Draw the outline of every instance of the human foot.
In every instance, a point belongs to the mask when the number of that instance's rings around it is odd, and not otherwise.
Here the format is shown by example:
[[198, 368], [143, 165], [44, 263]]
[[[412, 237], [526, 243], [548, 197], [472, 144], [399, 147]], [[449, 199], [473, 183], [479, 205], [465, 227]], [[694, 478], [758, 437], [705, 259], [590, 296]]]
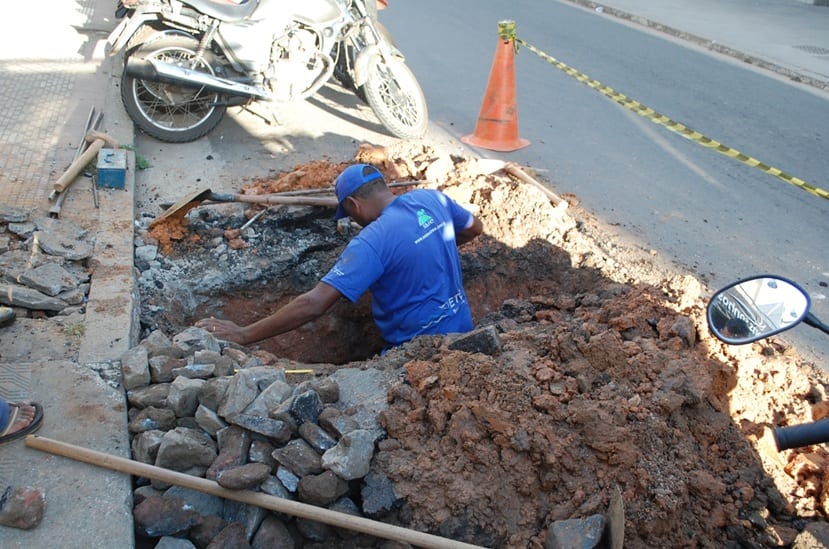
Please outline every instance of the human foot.
[[9, 403], [10, 411], [10, 416], [7, 424], [0, 434], [0, 444], [16, 439], [33, 432], [39, 428], [43, 418], [42, 407], [37, 403], [21, 402], [19, 403]]

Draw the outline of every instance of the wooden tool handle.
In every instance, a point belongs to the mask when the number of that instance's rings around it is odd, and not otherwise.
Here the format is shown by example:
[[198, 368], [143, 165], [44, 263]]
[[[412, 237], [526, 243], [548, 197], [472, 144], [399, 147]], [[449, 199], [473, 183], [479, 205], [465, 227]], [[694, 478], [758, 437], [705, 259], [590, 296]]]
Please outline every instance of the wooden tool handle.
[[67, 187], [71, 185], [86, 165], [96, 157], [98, 153], [105, 143], [104, 139], [97, 139], [89, 145], [86, 151], [77, 158], [61, 176], [53, 186], [54, 191], [59, 192], [63, 192]]
[[295, 205], [316, 206], [336, 208], [338, 204], [337, 198], [329, 197], [295, 196], [274, 195], [276, 194], [264, 195], [252, 195], [219, 193], [211, 193], [208, 197], [209, 200], [220, 202], [235, 202], [261, 204], [276, 205]]
[[372, 520], [268, 495], [263, 493], [244, 490], [231, 490], [222, 487], [213, 481], [111, 455], [55, 440], [28, 434], [24, 439], [26, 446], [39, 450], [112, 470], [188, 488], [219, 497], [257, 506], [276, 512], [316, 521], [386, 539], [406, 542], [419, 547], [442, 549], [481, 549], [480, 547]]

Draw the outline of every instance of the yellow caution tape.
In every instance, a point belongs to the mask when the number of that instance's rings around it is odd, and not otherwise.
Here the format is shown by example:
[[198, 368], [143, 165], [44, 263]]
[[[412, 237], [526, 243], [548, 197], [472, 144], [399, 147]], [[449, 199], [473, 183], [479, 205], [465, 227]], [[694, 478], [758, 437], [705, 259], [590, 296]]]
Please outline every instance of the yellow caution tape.
[[522, 45], [565, 73], [601, 93], [626, 108], [643, 117], [703, 146], [710, 148], [724, 155], [737, 160], [749, 166], [757, 168], [786, 182], [796, 186], [814, 195], [829, 200], [829, 192], [749, 156], [744, 154], [717, 141], [707, 137], [683, 124], [673, 120], [606, 86], [536, 48], [530, 44], [519, 38], [515, 38], [515, 42]]

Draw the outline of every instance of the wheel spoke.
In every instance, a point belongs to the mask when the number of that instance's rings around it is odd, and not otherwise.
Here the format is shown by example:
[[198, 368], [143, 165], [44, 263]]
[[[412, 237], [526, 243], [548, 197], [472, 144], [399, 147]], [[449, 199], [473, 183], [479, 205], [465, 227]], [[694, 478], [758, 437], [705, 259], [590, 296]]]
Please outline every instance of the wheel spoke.
[[[184, 131], [194, 127], [211, 114], [217, 102], [218, 95], [201, 88], [196, 89], [148, 81], [134, 80], [134, 93], [139, 107], [145, 117], [154, 123], [172, 130]], [[168, 50], [159, 53], [154, 58], [163, 62], [191, 68], [193, 56], [190, 52], [179, 50]], [[201, 69], [212, 74], [209, 67], [199, 63], [194, 69]]]

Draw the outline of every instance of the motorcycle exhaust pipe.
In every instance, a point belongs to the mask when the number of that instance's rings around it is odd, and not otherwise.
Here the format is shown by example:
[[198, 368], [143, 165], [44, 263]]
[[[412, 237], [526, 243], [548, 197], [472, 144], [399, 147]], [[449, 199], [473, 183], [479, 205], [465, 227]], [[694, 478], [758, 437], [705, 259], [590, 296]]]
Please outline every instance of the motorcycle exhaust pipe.
[[194, 88], [203, 88], [213, 92], [242, 97], [269, 100], [269, 95], [259, 88], [242, 83], [210, 75], [205, 73], [168, 63], [137, 58], [129, 57], [126, 62], [124, 71], [127, 76], [138, 79]]
[[773, 430], [773, 434], [778, 451], [801, 447], [820, 443], [829, 442], [829, 418], [825, 418], [817, 421], [798, 425], [777, 428]]

